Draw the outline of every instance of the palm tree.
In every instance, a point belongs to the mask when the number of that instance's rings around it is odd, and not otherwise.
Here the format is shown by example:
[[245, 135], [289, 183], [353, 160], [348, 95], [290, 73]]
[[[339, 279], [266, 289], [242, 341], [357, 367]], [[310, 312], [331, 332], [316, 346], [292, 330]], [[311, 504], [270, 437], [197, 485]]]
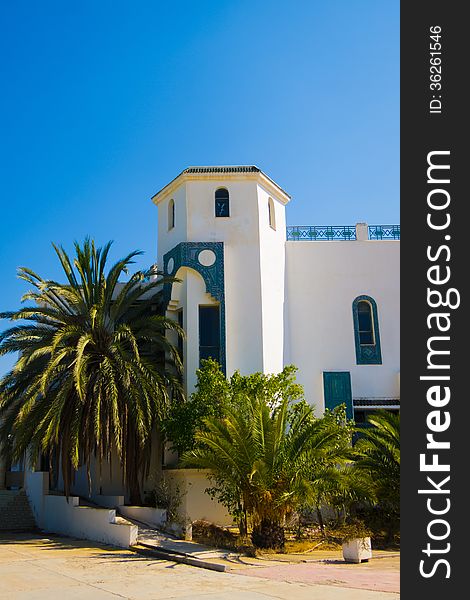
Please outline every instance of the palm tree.
[[22, 301], [32, 301], [33, 305], [11, 312], [0, 313], [0, 317], [20, 322], [0, 334], [0, 355], [17, 351], [19, 357], [14, 367], [0, 382], [0, 440], [12, 439], [14, 457], [19, 458], [29, 453], [33, 460], [40, 452], [60, 458], [65, 490], [69, 494], [74, 472], [84, 463], [90, 480], [90, 461], [94, 457], [100, 461], [110, 461], [113, 453], [117, 453], [132, 503], [140, 503], [140, 480], [148, 464], [152, 432], [165, 413], [171, 395], [181, 395], [179, 376], [181, 365], [177, 350], [165, 337], [168, 330], [183, 333], [176, 323], [160, 315], [155, 310], [160, 282], [150, 280], [151, 272], [137, 272], [125, 283], [118, 283], [140, 251], [132, 252], [105, 271], [111, 242], [98, 249], [88, 237], [81, 246], [75, 242], [76, 257], [72, 261], [63, 248], [54, 246], [66, 278], [66, 284], [44, 279], [26, 267], [19, 268], [19, 277], [35, 288], [23, 296]]
[[246, 396], [245, 400], [225, 409], [225, 418], [209, 417], [203, 422], [205, 427], [196, 433], [197, 447], [183, 456], [184, 464], [211, 469], [218, 492], [217, 496], [230, 510], [238, 506], [239, 512], [250, 515], [253, 527], [252, 540], [255, 546], [267, 548], [282, 548], [284, 544], [284, 527], [285, 517], [312, 496], [312, 485], [309, 479], [312, 461], [319, 460], [335, 451], [339, 434], [338, 427], [334, 427], [331, 420], [315, 419], [311, 407], [304, 401], [297, 403], [293, 411], [290, 399], [285, 397], [272, 409], [264, 397], [256, 396]]
[[400, 501], [400, 416], [389, 411], [382, 410], [374, 413], [368, 417], [368, 422], [373, 426], [368, 428], [360, 428], [361, 436], [354, 448], [356, 457], [354, 469], [368, 478], [375, 497], [385, 517], [390, 523], [389, 536], [391, 536], [394, 528], [398, 524]]

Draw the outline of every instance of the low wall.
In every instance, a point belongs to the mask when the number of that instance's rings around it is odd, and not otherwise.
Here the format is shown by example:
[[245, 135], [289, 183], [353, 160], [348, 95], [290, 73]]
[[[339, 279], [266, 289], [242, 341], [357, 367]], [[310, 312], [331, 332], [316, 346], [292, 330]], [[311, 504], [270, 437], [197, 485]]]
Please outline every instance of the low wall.
[[119, 506], [119, 513], [123, 516], [143, 523], [151, 527], [159, 527], [166, 523], [166, 510], [158, 508], [135, 506]]
[[45, 506], [45, 499], [49, 491], [49, 472], [36, 472], [26, 471], [24, 474], [24, 487], [37, 525], [40, 529], [44, 528], [44, 522], [45, 518], [44, 514]]
[[117, 508], [124, 504], [124, 495], [100, 495], [92, 495], [91, 500], [100, 506], [107, 508]]
[[27, 473], [25, 477], [25, 487], [38, 527], [48, 532], [96, 541], [120, 547], [126, 548], [136, 543], [138, 530], [137, 526], [124, 524], [116, 523], [116, 511], [113, 509], [79, 506], [79, 498], [71, 495], [68, 499], [64, 496], [48, 495], [48, 473], [39, 472]]
[[224, 506], [209, 496], [204, 490], [212, 486], [207, 476], [210, 471], [202, 469], [164, 469], [163, 474], [173, 491], [178, 487], [181, 494], [181, 505], [179, 511], [179, 515], [183, 522], [199, 520], [206, 520], [221, 526], [229, 526], [233, 524], [233, 519], [228, 513]]
[[64, 534], [83, 539], [87, 539], [125, 548], [136, 543], [137, 537], [137, 526], [115, 523], [116, 515], [115, 509], [95, 508], [84, 506], [79, 506], [79, 497], [72, 497], [66, 498], [62, 496], [45, 496], [45, 522], [44, 529], [50, 532]]

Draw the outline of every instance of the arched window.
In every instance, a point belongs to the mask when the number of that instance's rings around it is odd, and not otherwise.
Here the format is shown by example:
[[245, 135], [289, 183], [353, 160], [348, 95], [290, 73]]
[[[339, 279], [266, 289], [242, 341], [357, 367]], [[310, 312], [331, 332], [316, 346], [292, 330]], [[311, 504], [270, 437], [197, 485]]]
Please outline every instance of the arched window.
[[356, 362], [361, 365], [372, 364], [382, 364], [377, 306], [374, 299], [365, 295], [357, 297], [353, 303], [353, 317], [356, 352]]
[[268, 203], [269, 223], [270, 227], [275, 230], [276, 230], [275, 211], [274, 203], [272, 199], [273, 198], [269, 198]]
[[230, 217], [229, 202], [229, 191], [225, 188], [218, 188], [215, 193], [215, 217]]
[[170, 199], [169, 203], [168, 204], [168, 230], [173, 229], [175, 225], [175, 204], [173, 199]]

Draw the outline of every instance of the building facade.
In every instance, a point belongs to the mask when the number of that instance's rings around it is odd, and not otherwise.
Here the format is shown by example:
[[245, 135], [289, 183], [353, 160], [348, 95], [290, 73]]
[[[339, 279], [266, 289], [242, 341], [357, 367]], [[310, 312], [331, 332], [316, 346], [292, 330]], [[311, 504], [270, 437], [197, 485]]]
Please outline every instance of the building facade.
[[382, 407], [399, 409], [399, 226], [374, 226], [286, 227], [286, 209], [291, 197], [256, 166], [230, 167], [193, 167], [186, 169], [152, 198], [158, 209], [158, 266], [167, 274], [175, 277], [180, 281], [165, 287], [164, 296], [168, 315], [179, 321], [187, 333], [183, 345], [185, 385], [188, 394], [194, 390], [200, 360], [210, 356], [217, 359], [228, 377], [237, 369], [244, 375], [255, 372], [276, 373], [289, 363], [298, 366], [298, 382], [304, 386], [306, 399], [315, 406], [317, 414], [344, 402], [349, 415], [361, 423], [367, 411]]

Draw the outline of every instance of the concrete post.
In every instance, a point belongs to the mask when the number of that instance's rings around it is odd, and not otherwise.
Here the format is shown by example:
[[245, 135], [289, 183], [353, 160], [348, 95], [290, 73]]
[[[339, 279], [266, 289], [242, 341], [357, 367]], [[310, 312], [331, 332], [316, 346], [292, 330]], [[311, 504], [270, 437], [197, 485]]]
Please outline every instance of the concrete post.
[[357, 241], [368, 241], [369, 238], [368, 233], [368, 224], [366, 223], [357, 223], [356, 226], [356, 237]]

